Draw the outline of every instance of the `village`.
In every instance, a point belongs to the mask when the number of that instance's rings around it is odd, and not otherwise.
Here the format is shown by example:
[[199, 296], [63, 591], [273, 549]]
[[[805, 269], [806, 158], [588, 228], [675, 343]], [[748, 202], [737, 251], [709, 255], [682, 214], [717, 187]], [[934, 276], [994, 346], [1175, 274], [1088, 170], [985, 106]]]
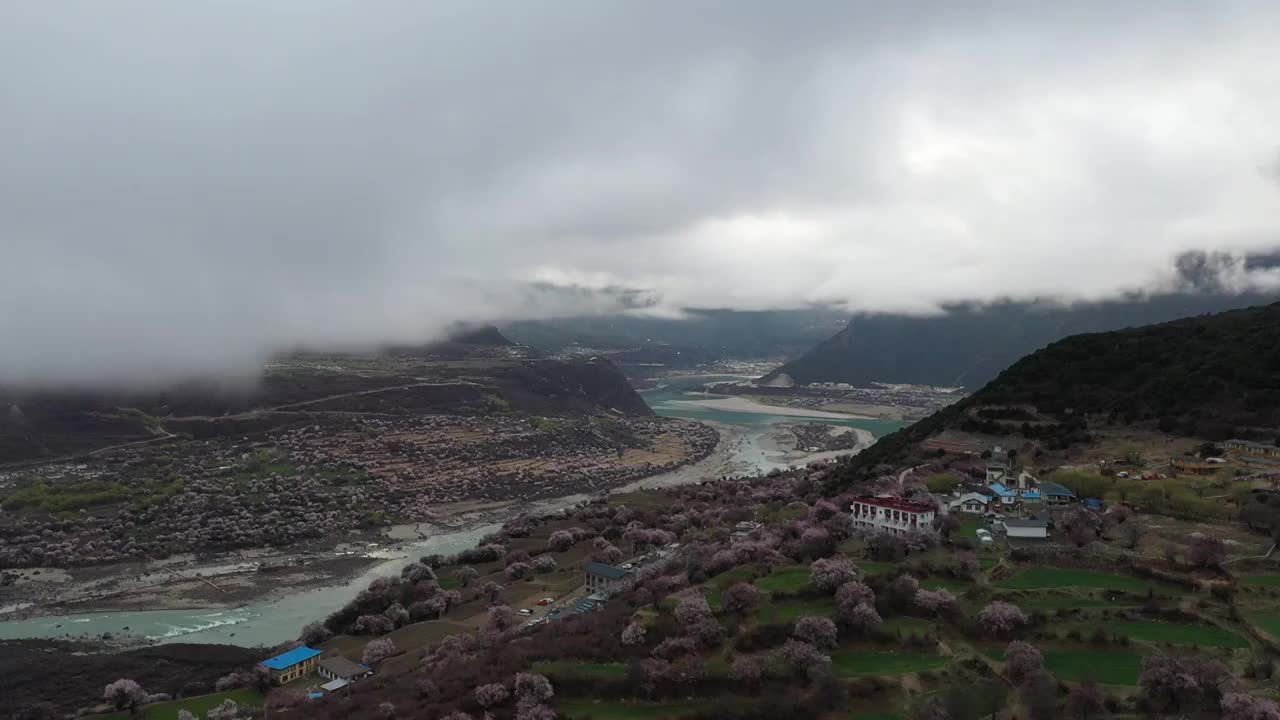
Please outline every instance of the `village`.
[[[1218, 503], [1232, 507], [1229, 518], [1202, 517], [1166, 507], [1140, 509], [1096, 482], [1207, 482], [1195, 472], [1164, 478], [1124, 457], [1074, 468], [1037, 466], [1033, 446], [961, 445], [954, 435], [920, 449], [929, 458], [827, 499], [819, 491], [839, 465], [596, 498], [550, 516], [520, 518], [456, 558], [425, 558], [371, 585], [346, 607], [302, 630], [299, 640], [234, 673], [196, 706], [235, 704], [312, 717], [483, 714], [520, 702], [568, 717], [681, 717], [707, 702], [741, 703], [741, 696], [718, 696], [720, 684], [730, 680], [775, 693], [793, 683], [796, 704], [815, 713], [837, 701], [860, 717], [946, 702], [960, 720], [1056, 701], [1058, 684], [1093, 717], [1197, 707], [1200, 702], [1264, 703], [1280, 645], [1280, 599], [1271, 537], [1251, 531], [1241, 517], [1254, 492], [1267, 492], [1277, 447], [1263, 442], [1227, 441], [1204, 449], [1216, 470], [1250, 492]], [[1164, 695], [1165, 669], [1213, 679], [1213, 686], [1192, 698]], [[182, 707], [184, 700], [165, 700], [147, 706]], [[1090, 451], [1108, 454], [1104, 440]]]

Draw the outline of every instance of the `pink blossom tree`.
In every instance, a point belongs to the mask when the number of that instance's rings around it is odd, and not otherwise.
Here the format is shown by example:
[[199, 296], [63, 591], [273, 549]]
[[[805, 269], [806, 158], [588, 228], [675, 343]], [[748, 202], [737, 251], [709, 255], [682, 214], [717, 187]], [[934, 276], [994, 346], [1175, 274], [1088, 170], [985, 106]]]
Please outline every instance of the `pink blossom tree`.
[[1007, 637], [1027, 624], [1027, 617], [1017, 606], [1001, 601], [994, 601], [987, 604], [979, 613], [977, 617], [977, 623], [984, 632], [997, 637]]
[[549, 679], [542, 675], [533, 673], [517, 673], [514, 682], [514, 693], [519, 703], [547, 703], [554, 695], [554, 689]]
[[476, 701], [482, 708], [487, 709], [494, 707], [503, 703], [508, 699], [509, 695], [507, 688], [500, 684], [492, 683], [476, 687], [473, 693]]
[[489, 604], [496, 604], [499, 598], [504, 590], [504, 586], [492, 581], [488, 581], [481, 588], [481, 592], [488, 600]]
[[393, 640], [389, 637], [383, 637], [372, 640], [366, 645], [362, 655], [362, 662], [366, 665], [372, 666], [395, 654], [397, 649]]
[[1005, 651], [1005, 673], [1011, 683], [1015, 685], [1022, 685], [1032, 674], [1044, 670], [1044, 662], [1041, 652], [1034, 646], [1029, 643], [1021, 641], [1013, 641], [1008, 644]]
[[882, 624], [882, 618], [873, 606], [865, 604], [858, 604], [847, 608], [843, 606], [838, 609], [838, 618], [841, 624], [849, 628], [851, 632], [863, 636], [869, 635], [875, 632]]
[[475, 568], [468, 566], [464, 566], [454, 571], [453, 575], [460, 583], [461, 587], [466, 588], [479, 577], [479, 573]]
[[646, 632], [644, 625], [636, 622], [632, 622], [625, 627], [621, 634], [621, 641], [624, 646], [636, 646], [644, 643]]
[[745, 617], [754, 611], [763, 601], [764, 593], [750, 583], [740, 582], [729, 587], [722, 595], [722, 606], [724, 610], [734, 615]]
[[825, 617], [807, 616], [799, 619], [795, 624], [792, 634], [796, 639], [809, 644], [821, 650], [834, 650], [838, 643], [837, 639], [838, 633], [835, 623]]
[[782, 660], [790, 666], [795, 672], [803, 674], [810, 673], [815, 666], [829, 666], [831, 661], [829, 657], [814, 646], [804, 642], [793, 639], [789, 639], [778, 652]]
[[853, 563], [843, 556], [836, 556], [829, 558], [821, 558], [810, 564], [810, 579], [814, 587], [820, 591], [828, 593], [835, 593], [840, 586], [846, 583], [857, 579], [858, 569]]
[[953, 594], [944, 588], [937, 590], [921, 590], [916, 593], [914, 600], [916, 606], [925, 612], [935, 616], [947, 614], [954, 611], [957, 606], [957, 600]]
[[105, 701], [109, 703], [117, 710], [132, 710], [144, 702], [147, 696], [145, 690], [134, 680], [121, 678], [105, 686], [103, 697]]
[[489, 608], [488, 614], [487, 627], [492, 631], [501, 633], [510, 630], [515, 624], [516, 615], [510, 606], [496, 606]]
[[765, 673], [764, 663], [757, 657], [752, 655], [741, 655], [736, 657], [730, 671], [730, 677], [735, 681], [741, 683], [753, 691], [758, 688], [763, 680]]
[[1280, 709], [1274, 701], [1257, 697], [1244, 693], [1228, 693], [1223, 696], [1220, 704], [1222, 712], [1222, 720], [1280, 720]]

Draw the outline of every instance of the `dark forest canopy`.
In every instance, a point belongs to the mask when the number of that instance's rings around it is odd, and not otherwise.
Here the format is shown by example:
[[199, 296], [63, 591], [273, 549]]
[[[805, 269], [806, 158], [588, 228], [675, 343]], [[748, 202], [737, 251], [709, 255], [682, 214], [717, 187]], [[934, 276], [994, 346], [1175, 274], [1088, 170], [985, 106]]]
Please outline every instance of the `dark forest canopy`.
[[961, 304], [946, 308], [946, 314], [932, 317], [916, 317], [897, 315], [859, 315], [850, 320], [845, 329], [767, 376], [767, 380], [784, 373], [800, 384], [827, 381], [866, 386], [873, 382], [909, 383], [977, 388], [989, 382], [1016, 360], [1049, 343], [1076, 334], [1108, 331], [1270, 303], [1278, 298], [1257, 294], [1236, 295], [1223, 292], [1203, 292], [1156, 295], [1066, 306], [1037, 302], [1008, 302], [985, 305]]
[[980, 430], [992, 419], [974, 420], [965, 412], [973, 407], [1031, 405], [1042, 415], [1056, 419], [1053, 441], [1071, 437], [1092, 422], [1150, 426], [1163, 432], [1221, 440], [1235, 436], [1273, 441], [1280, 429], [1280, 307], [1280, 303], [1124, 330], [1077, 335], [1054, 343], [1019, 360], [975, 394], [883, 439], [844, 465], [846, 476], [863, 476], [877, 465], [901, 461], [915, 444], [946, 428]]

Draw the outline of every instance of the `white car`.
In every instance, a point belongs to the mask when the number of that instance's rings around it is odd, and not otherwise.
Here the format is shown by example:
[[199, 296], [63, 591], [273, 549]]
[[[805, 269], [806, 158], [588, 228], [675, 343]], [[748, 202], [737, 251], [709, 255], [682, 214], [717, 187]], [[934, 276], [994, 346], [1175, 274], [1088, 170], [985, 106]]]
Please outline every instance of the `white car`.
[[532, 610], [528, 608], [522, 608], [517, 612], [521, 615], [525, 616], [529, 616], [533, 614]]

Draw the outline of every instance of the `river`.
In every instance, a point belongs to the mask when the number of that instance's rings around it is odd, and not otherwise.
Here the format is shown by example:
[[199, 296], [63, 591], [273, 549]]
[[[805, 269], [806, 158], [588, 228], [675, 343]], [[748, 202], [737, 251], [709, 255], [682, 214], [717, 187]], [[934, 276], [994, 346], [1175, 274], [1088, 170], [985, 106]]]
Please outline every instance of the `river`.
[[[171, 642], [213, 643], [270, 646], [294, 639], [305, 624], [319, 620], [341, 607], [378, 576], [397, 574], [408, 559], [430, 554], [450, 555], [470, 547], [500, 526], [496, 524], [440, 535], [395, 547], [396, 555], [373, 566], [348, 582], [300, 592], [231, 609], [124, 611], [42, 617], [0, 623], [0, 639], [90, 637], [109, 633], [114, 636], [133, 636], [160, 643]], [[640, 393], [657, 414], [733, 426], [741, 431], [741, 440], [731, 449], [733, 470], [747, 474], [761, 473], [786, 464], [765, 439], [774, 424], [803, 422], [807, 420], [862, 429], [878, 437], [903, 426], [901, 422], [860, 419], [840, 419], [727, 411], [682, 404], [682, 400], [711, 398], [696, 389], [704, 383], [733, 378], [725, 375], [672, 378], [662, 387]], [[581, 495], [538, 504], [538, 509], [548, 512], [575, 504]]]

